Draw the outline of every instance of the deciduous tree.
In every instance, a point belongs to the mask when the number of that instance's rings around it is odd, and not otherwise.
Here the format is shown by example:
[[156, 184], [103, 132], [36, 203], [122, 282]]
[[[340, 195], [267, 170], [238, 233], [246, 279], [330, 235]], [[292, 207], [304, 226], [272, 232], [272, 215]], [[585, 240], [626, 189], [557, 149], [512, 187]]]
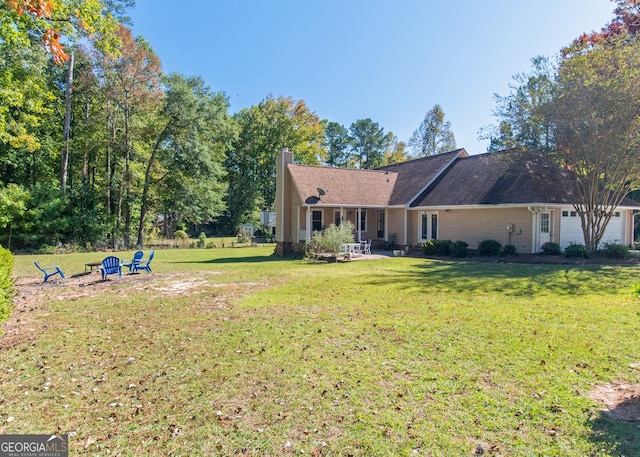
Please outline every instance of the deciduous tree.
[[445, 120], [445, 114], [441, 106], [437, 104], [428, 111], [419, 127], [414, 132], [407, 145], [411, 151], [412, 157], [422, 157], [439, 154], [453, 150], [456, 148], [455, 136], [451, 128], [450, 122]]
[[627, 35], [611, 36], [585, 48], [580, 42], [574, 43], [574, 49], [568, 49], [560, 66], [558, 84], [553, 103], [549, 105], [557, 148], [556, 159], [570, 170], [572, 179], [562, 183], [575, 197], [575, 208], [581, 219], [585, 243], [590, 252], [595, 250], [614, 211], [628, 193], [640, 184], [640, 57], [640, 41]]

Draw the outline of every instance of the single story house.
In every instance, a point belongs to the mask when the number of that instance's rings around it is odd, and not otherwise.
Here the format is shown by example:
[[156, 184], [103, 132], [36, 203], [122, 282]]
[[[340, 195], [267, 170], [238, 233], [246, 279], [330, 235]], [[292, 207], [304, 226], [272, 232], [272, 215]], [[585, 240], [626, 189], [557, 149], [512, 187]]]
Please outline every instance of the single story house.
[[[276, 255], [301, 251], [313, 232], [329, 225], [350, 221], [356, 226], [356, 238], [360, 240], [371, 239], [375, 249], [385, 246], [413, 247], [429, 239], [463, 240], [475, 249], [482, 240], [493, 239], [504, 245], [511, 244], [521, 253], [538, 253], [545, 242], [555, 242], [566, 248], [571, 242], [584, 243], [579, 216], [572, 205], [571, 196], [558, 182], [566, 177], [566, 171], [538, 156], [523, 157], [506, 152], [471, 155], [462, 149], [370, 170], [301, 165], [293, 163], [293, 154], [285, 148], [278, 156], [276, 178]], [[601, 242], [633, 243], [633, 211], [640, 209], [636, 202], [627, 199], [617, 207]]]

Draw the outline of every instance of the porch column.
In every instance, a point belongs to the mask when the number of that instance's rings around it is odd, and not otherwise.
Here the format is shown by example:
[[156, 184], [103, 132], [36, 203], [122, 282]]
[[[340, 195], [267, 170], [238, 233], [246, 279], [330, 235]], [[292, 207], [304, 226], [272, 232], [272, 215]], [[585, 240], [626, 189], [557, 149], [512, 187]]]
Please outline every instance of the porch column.
[[358, 242], [362, 240], [361, 227], [361, 208], [358, 208], [356, 212], [356, 219], [358, 238], [357, 240]]
[[306, 240], [310, 240], [311, 236], [311, 213], [310, 208], [307, 204], [306, 209]]

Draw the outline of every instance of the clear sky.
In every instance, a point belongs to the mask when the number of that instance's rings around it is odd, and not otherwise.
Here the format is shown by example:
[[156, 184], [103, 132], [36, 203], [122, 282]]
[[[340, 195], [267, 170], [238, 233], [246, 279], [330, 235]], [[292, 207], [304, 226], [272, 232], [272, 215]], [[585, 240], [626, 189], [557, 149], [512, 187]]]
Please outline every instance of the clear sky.
[[145, 37], [162, 60], [164, 71], [202, 77], [211, 90], [225, 92], [230, 99], [232, 113], [256, 104], [269, 95], [289, 96], [302, 101], [322, 119], [338, 122], [348, 128], [355, 120], [370, 118], [405, 142], [435, 104], [441, 105], [456, 137], [457, 145], [472, 154], [485, 152], [488, 144], [477, 139], [479, 128], [496, 122], [491, 113], [495, 107], [493, 94], [507, 95], [513, 75], [530, 71], [532, 58], [539, 55], [552, 56], [582, 33], [598, 30], [611, 21], [614, 4], [607, 0], [545, 0], [529, 1], [507, 0], [391, 0], [191, 0], [136, 0], [136, 8], [131, 12], [134, 34]]

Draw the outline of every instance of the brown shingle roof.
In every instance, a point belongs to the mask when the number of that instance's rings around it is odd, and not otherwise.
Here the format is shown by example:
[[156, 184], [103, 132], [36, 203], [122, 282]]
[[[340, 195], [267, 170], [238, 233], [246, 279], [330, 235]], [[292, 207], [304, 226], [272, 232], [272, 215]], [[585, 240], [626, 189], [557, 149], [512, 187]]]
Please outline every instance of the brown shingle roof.
[[[381, 207], [386, 206], [396, 183], [397, 173], [383, 171], [328, 167], [288, 164], [288, 169], [302, 201], [314, 204], [338, 206], [357, 206]], [[317, 200], [318, 194], [318, 188], [325, 189], [326, 193]]]
[[542, 157], [533, 155], [523, 156], [505, 152], [500, 153], [489, 153], [461, 158], [412, 204], [412, 207], [423, 206], [490, 205], [536, 203], [559, 204], [572, 204], [572, 197], [559, 182], [567, 179], [566, 172], [553, 163], [546, 160]]
[[398, 177], [397, 184], [389, 201], [389, 205], [407, 205], [453, 161], [458, 157], [467, 157], [468, 155], [464, 149], [458, 149], [447, 153], [430, 156], [379, 168], [378, 170], [398, 172]]

